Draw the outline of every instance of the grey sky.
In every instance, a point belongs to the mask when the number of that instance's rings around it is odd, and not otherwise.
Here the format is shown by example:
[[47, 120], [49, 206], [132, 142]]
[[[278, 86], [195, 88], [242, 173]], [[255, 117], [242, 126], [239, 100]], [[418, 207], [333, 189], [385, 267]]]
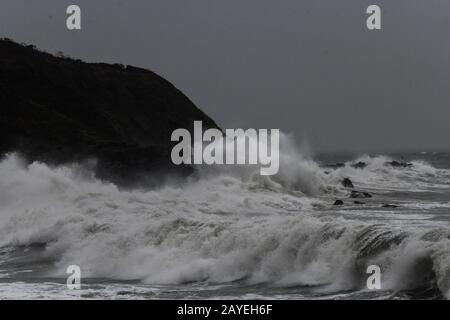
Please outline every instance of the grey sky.
[[[298, 141], [307, 140], [314, 151], [359, 150], [417, 150], [450, 149], [450, 2], [446, 0], [397, 0], [393, 1], [319, 0], [115, 0], [2, 0], [0, 6], [0, 36], [35, 45], [50, 52], [62, 51], [68, 55], [88, 61], [116, 62], [144, 67], [153, 70], [173, 83], [224, 128], [248, 127], [275, 128], [294, 133]], [[82, 10], [82, 31], [68, 31], [65, 27], [65, 9], [70, 4], [79, 4]], [[370, 31], [365, 28], [366, 9], [369, 4], [378, 4], [382, 9], [382, 31]]]

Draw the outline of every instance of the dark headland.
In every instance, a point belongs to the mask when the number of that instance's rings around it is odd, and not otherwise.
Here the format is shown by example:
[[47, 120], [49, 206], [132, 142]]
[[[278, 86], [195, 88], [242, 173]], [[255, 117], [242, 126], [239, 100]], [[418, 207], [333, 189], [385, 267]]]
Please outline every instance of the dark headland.
[[201, 120], [205, 128], [217, 127], [216, 123], [198, 108], [180, 91], [167, 81], [153, 72], [136, 67], [102, 63], [89, 63], [64, 57], [58, 57], [36, 50], [33, 46], [21, 45], [6, 39], [0, 41], [0, 157], [9, 152], [18, 152], [30, 161], [40, 161], [50, 164], [61, 164], [97, 159], [96, 173], [100, 177], [124, 184], [149, 178], [152, 182], [167, 175], [178, 174], [188, 174], [193, 169], [172, 165], [170, 154], [173, 144], [170, 140], [172, 131], [178, 128], [185, 128], [192, 131], [194, 120]]

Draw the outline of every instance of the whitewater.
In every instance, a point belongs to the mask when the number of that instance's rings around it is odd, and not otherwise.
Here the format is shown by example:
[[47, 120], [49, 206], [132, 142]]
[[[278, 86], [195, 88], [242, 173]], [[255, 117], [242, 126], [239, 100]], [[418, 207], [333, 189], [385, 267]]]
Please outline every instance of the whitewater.
[[[28, 163], [17, 154], [9, 154], [0, 161], [0, 299], [38, 299], [163, 299], [167, 298], [310, 299], [371, 299], [450, 298], [450, 162], [447, 155], [415, 154], [410, 168], [397, 168], [385, 164], [393, 158], [386, 156], [362, 156], [348, 160], [341, 168], [329, 169], [297, 149], [289, 137], [284, 136], [281, 142], [280, 171], [276, 176], [261, 176], [255, 166], [200, 167], [194, 176], [183, 180], [166, 182], [158, 188], [128, 190], [98, 179], [86, 163], [51, 166], [37, 162]], [[382, 268], [382, 290], [368, 290], [366, 286], [366, 267], [375, 264]], [[82, 273], [82, 290], [67, 290], [65, 269], [70, 265], [79, 265]], [[356, 190], [369, 192], [374, 196], [357, 205], [349, 197], [350, 190], [341, 184], [343, 178], [351, 178]], [[351, 165], [361, 161], [368, 165], [364, 168], [356, 168]], [[343, 199], [344, 206], [333, 206], [335, 199]]]

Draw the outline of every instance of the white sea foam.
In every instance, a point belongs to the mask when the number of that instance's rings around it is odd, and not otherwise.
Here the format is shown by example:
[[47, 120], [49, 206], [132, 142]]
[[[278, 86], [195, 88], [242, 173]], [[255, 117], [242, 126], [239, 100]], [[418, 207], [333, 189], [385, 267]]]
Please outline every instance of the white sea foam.
[[[407, 279], [419, 281], [420, 274], [433, 274], [443, 295], [450, 290], [450, 236], [448, 228], [436, 229], [404, 228], [386, 223], [345, 219], [338, 215], [323, 214], [314, 207], [325, 207], [330, 195], [343, 192], [339, 182], [344, 176], [349, 176], [357, 183], [372, 186], [387, 185], [400, 182], [406, 186], [412, 183], [408, 178], [426, 176], [437, 177], [442, 173], [426, 164], [414, 163], [414, 167], [401, 170], [384, 166], [385, 158], [363, 158], [368, 164], [367, 170], [355, 169], [348, 166], [326, 174], [315, 162], [300, 155], [284, 136], [279, 174], [274, 177], [262, 177], [251, 172], [252, 168], [224, 169], [199, 173], [199, 179], [173, 186], [164, 186], [156, 190], [126, 191], [88, 175], [78, 166], [64, 166], [53, 168], [41, 163], [24, 164], [17, 155], [10, 155], [0, 163], [0, 247], [9, 248], [41, 244], [45, 249], [41, 254], [54, 262], [45, 273], [50, 276], [63, 276], [67, 265], [75, 264], [81, 267], [83, 276], [125, 280], [136, 279], [148, 284], [177, 284], [191, 282], [225, 283], [244, 280], [249, 283], [271, 283], [276, 286], [320, 286], [318, 290], [333, 291], [364, 288], [365, 265], [375, 263], [383, 266], [387, 289], [414, 287]], [[422, 259], [429, 259], [431, 265], [425, 271], [418, 265]]]
[[[345, 176], [353, 180], [357, 185], [376, 190], [385, 191], [391, 191], [396, 190], [400, 191], [405, 190], [411, 192], [415, 191], [420, 192], [429, 190], [433, 188], [449, 188], [450, 170], [444, 169], [437, 169], [425, 162], [419, 160], [412, 162], [413, 166], [406, 168], [396, 168], [385, 164], [392, 161], [392, 158], [385, 156], [377, 156], [373, 157], [365, 155], [360, 157], [354, 161], [346, 163], [345, 167], [331, 171], [330, 175], [339, 179]], [[364, 162], [367, 166], [363, 169], [359, 168], [353, 168], [352, 163]]]

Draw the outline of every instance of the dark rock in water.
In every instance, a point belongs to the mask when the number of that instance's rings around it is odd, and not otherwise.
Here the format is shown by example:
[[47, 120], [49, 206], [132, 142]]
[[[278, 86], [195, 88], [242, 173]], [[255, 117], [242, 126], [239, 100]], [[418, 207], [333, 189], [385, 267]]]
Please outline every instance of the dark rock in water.
[[396, 205], [388, 204], [383, 204], [382, 207], [385, 208], [397, 208], [400, 206]]
[[98, 160], [97, 173], [100, 177], [124, 183], [132, 182], [145, 176], [151, 176], [153, 180], [166, 173], [187, 174], [193, 170], [189, 167], [172, 165], [170, 156], [171, 150], [175, 142], [171, 142], [171, 132], [178, 128], [185, 128], [192, 132], [194, 120], [202, 120], [204, 128], [217, 128], [215, 122], [199, 109], [180, 91], [167, 81], [153, 72], [135, 67], [100, 63], [85, 63], [79, 60], [57, 57], [36, 50], [31, 46], [23, 46], [8, 40], [0, 40], [0, 155], [13, 151], [18, 151], [31, 161], [37, 160], [53, 164], [59, 164], [93, 158]]
[[391, 166], [397, 168], [403, 168], [412, 167], [413, 165], [412, 163], [408, 163], [403, 161], [399, 161], [393, 160], [395, 161], [386, 162], [385, 165]]
[[339, 206], [337, 205], [342, 205], [345, 203], [341, 200], [336, 200], [334, 203], [334, 205]]
[[370, 198], [373, 196], [370, 193], [366, 192], [362, 192], [354, 190], [353, 190], [350, 195], [350, 198]]
[[336, 169], [340, 168], [345, 167], [345, 164], [343, 163], [336, 163], [334, 164], [327, 164], [321, 165], [321, 167], [326, 168], [332, 169]]
[[355, 200], [353, 203], [355, 204], [362, 205], [366, 203], [364, 202], [363, 202]]
[[360, 162], [355, 163], [351, 165], [354, 168], [359, 169], [363, 169], [368, 166], [367, 165], [365, 162], [360, 161]]
[[349, 178], [344, 178], [341, 183], [342, 183], [343, 186], [347, 188], [354, 188], [354, 186], [352, 182]]

